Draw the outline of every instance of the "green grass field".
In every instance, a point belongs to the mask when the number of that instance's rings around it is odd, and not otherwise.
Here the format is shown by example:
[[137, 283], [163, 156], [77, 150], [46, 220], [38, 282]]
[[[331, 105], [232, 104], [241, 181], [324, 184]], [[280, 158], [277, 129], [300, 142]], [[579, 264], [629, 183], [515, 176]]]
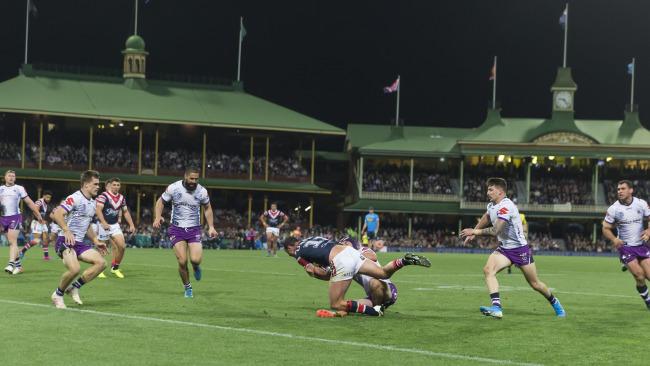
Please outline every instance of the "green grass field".
[[[355, 316], [333, 319], [315, 318], [315, 309], [328, 307], [327, 283], [310, 278], [283, 252], [279, 258], [265, 258], [261, 252], [239, 251], [205, 251], [203, 281], [193, 281], [195, 299], [184, 299], [174, 260], [171, 250], [129, 249], [122, 267], [127, 279], [96, 279], [82, 289], [83, 307], [76, 306], [67, 295], [66, 303], [72, 311], [55, 310], [49, 300], [64, 266], [58, 261], [42, 262], [39, 248], [30, 251], [24, 262], [26, 273], [16, 276], [0, 275], [0, 327], [4, 334], [0, 347], [1, 364], [46, 365], [316, 365], [332, 364], [365, 365], [465, 365], [500, 364], [588, 365], [603, 364], [646, 365], [650, 313], [637, 295], [630, 274], [621, 273], [616, 258], [536, 257], [541, 279], [553, 288], [568, 312], [568, 319], [556, 319], [548, 302], [528, 287], [519, 271], [500, 275], [504, 320], [484, 318], [477, 308], [490, 302], [481, 278], [484, 255], [429, 254], [433, 264], [430, 269], [407, 267], [392, 277], [399, 288], [399, 301], [381, 318]], [[353, 283], [351, 297], [362, 297], [361, 287]], [[6, 259], [8, 248], [0, 248], [0, 258]], [[379, 256], [384, 263], [397, 254]]]

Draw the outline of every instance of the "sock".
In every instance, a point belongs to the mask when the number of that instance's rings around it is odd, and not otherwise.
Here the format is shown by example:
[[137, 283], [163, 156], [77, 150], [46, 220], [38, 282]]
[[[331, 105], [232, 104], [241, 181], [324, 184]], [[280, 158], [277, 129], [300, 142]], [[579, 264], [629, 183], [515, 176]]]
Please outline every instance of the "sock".
[[15, 267], [15, 262], [13, 261], [9, 261], [8, 264], [8, 266]]
[[29, 250], [34, 243], [34, 241], [32, 241], [25, 243], [25, 244], [21, 250], [21, 251], [23, 254], [28, 250]]
[[118, 270], [119, 268], [119, 263], [114, 260], [112, 262], [112, 270]]
[[346, 308], [348, 312], [358, 313], [373, 316], [379, 316], [379, 314], [373, 307], [364, 305], [365, 304], [359, 304], [358, 302], [354, 301], [347, 301], [347, 303]]
[[18, 259], [17, 258], [14, 262], [14, 267], [17, 268], [21, 268], [22, 266], [21, 261]]
[[554, 305], [557, 301], [558, 303], [558, 301], [552, 293], [547, 299], [551, 305]]
[[490, 294], [492, 305], [492, 306], [496, 306], [500, 308], [502, 307], [501, 304], [499, 294], [500, 293], [496, 292]]
[[187, 289], [185, 290], [192, 289], [192, 287], [191, 283], [188, 282], [187, 284], [184, 284], [184, 288]]
[[394, 268], [399, 269], [406, 265], [407, 265], [401, 258], [400, 259], [396, 259], [392, 261], [392, 264], [396, 267]]
[[641, 287], [638, 286], [636, 287], [641, 297], [644, 301], [646, 304], [650, 304], [650, 297], [648, 289], [649, 288], [645, 285]]
[[59, 288], [57, 288], [56, 291], [55, 290], [57, 296], [62, 296], [64, 295], [64, 291]]
[[48, 246], [43, 246], [43, 252], [44, 258], [48, 258], [49, 256]]
[[85, 282], [82, 277], [80, 277], [74, 282], [73, 282], [72, 286], [78, 288], [76, 289], [80, 289], [85, 283]]

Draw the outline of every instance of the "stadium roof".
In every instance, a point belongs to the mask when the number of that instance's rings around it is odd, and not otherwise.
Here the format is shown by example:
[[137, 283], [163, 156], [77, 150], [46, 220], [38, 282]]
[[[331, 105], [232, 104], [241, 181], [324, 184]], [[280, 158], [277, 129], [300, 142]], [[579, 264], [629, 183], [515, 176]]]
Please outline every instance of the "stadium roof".
[[361, 155], [418, 157], [447, 156], [458, 156], [472, 154], [504, 154], [520, 156], [543, 155], [560, 155], [599, 158], [607, 156], [618, 158], [650, 158], [650, 131], [641, 125], [637, 112], [625, 112], [625, 120], [575, 120], [571, 118], [542, 119], [528, 118], [502, 118], [499, 110], [489, 110], [487, 118], [480, 127], [471, 129], [459, 128], [411, 127], [397, 127], [385, 125], [353, 124], [348, 125], [347, 146], [349, 151], [357, 150]]
[[8, 112], [57, 115], [96, 119], [175, 124], [189, 124], [216, 127], [286, 131], [317, 134], [344, 135], [345, 131], [339, 128], [246, 93], [239, 87], [156, 80], [150, 80], [128, 83], [121, 77], [90, 75], [54, 71], [38, 70], [29, 65], [23, 65], [18, 76], [0, 83], [0, 111]]

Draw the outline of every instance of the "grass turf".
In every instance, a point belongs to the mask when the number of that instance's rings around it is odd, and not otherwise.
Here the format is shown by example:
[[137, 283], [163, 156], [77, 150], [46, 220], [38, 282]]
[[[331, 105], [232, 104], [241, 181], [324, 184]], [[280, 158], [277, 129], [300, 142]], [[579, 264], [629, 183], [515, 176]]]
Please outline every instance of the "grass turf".
[[[557, 365], [608, 364], [645, 365], [645, 352], [650, 314], [638, 296], [631, 275], [622, 272], [615, 258], [563, 257], [536, 257], [541, 279], [554, 289], [567, 311], [568, 319], [556, 319], [547, 301], [529, 288], [519, 270], [499, 275], [504, 313], [503, 321], [481, 316], [477, 307], [489, 304], [481, 271], [486, 255], [429, 254], [433, 268], [408, 267], [393, 276], [399, 290], [399, 301], [381, 318], [355, 316], [333, 319], [315, 318], [315, 310], [328, 307], [327, 283], [307, 277], [301, 268], [283, 253], [277, 258], [266, 258], [262, 252], [238, 251], [205, 251], [203, 281], [193, 281], [195, 299], [185, 299], [177, 273], [174, 254], [169, 250], [128, 250], [122, 268], [127, 278], [119, 280], [107, 272], [108, 280], [96, 279], [81, 290], [84, 306], [76, 306], [67, 295], [66, 303], [70, 308], [89, 310], [85, 312], [56, 310], [50, 304], [49, 296], [56, 287], [63, 265], [57, 260], [43, 263], [38, 247], [29, 251], [24, 262], [25, 273], [17, 276], [0, 275], [0, 327], [6, 335], [0, 344], [0, 354], [4, 364], [93, 365], [216, 365], [253, 364], [276, 365], [318, 365], [335, 363], [391, 365], [476, 365], [500, 363]], [[349, 293], [351, 298], [363, 297], [360, 286], [353, 284]], [[383, 263], [398, 255], [392, 253], [379, 256]], [[7, 258], [7, 248], [0, 248], [0, 258]]]

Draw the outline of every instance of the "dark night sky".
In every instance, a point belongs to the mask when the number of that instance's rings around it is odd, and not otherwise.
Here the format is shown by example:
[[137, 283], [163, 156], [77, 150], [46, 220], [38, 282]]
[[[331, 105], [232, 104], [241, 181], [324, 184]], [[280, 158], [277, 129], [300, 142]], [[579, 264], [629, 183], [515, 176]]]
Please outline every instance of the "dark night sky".
[[[407, 125], [476, 126], [483, 120], [491, 91], [488, 76], [494, 54], [499, 56], [499, 96], [505, 117], [549, 117], [551, 108], [550, 85], [561, 62], [563, 32], [558, 22], [565, 0], [477, 0], [473, 1], [377, 0], [320, 1], [316, 0], [287, 1], [213, 0], [151, 0], [147, 6], [140, 0], [140, 33], [147, 43], [149, 71], [235, 78], [239, 16], [243, 14], [248, 32], [244, 45], [243, 78], [248, 92], [339, 126], [350, 122], [387, 123], [394, 113], [394, 97], [382, 95], [382, 87], [390, 84], [398, 73], [402, 75], [401, 116]], [[579, 87], [576, 98], [577, 118], [621, 119], [624, 106], [629, 100], [629, 79], [624, 67], [633, 56], [637, 56], [637, 81], [636, 98], [643, 118], [650, 105], [646, 100], [650, 93], [650, 2], [646, 0], [570, 0], [569, 64]], [[133, 0], [36, 0], [38, 15], [30, 24], [30, 61], [74, 65], [120, 68], [124, 40], [133, 32]], [[0, 81], [14, 76], [23, 59], [25, 0], [3, 0], [0, 5], [0, 33], [2, 48], [0, 60]]]

